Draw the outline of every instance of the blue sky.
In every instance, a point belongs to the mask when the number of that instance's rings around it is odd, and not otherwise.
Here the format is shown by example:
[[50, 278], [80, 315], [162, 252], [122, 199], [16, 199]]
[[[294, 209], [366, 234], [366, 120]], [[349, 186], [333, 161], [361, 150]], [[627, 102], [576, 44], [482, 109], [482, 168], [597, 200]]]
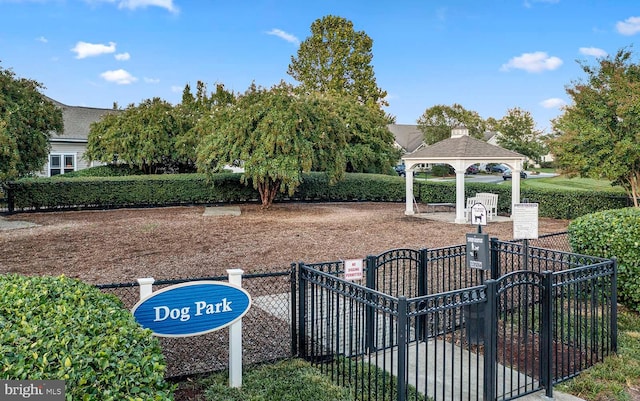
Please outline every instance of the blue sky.
[[226, 1], [210, 0], [0, 0], [0, 66], [12, 69], [19, 76], [37, 80], [46, 86], [45, 94], [67, 105], [110, 108], [116, 102], [123, 107], [155, 96], [178, 104], [184, 84], [205, 81], [211, 90], [219, 82], [235, 92], [244, 92], [252, 82], [268, 88], [282, 80], [294, 82], [286, 73], [291, 57], [296, 54], [300, 42], [310, 35], [310, 26], [313, 21], [329, 14], [347, 18], [373, 39], [373, 64], [378, 86], [388, 92], [389, 111], [401, 124], [414, 124], [427, 107], [457, 103], [486, 117], [502, 118], [510, 108], [519, 107], [531, 112], [539, 129], [549, 130], [550, 120], [561, 113], [560, 107], [568, 102], [564, 87], [585, 76], [576, 60], [594, 64], [599, 57], [633, 45], [640, 35], [640, 3], [634, 0], [398, 0], [394, 2], [355, 0], [329, 0], [315, 1], [285, 0]]

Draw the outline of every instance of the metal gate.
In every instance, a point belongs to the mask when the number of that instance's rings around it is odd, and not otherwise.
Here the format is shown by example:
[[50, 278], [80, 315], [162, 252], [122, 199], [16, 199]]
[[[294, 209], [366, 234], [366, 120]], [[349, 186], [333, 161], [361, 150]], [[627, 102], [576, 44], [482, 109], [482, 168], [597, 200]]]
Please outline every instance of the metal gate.
[[[340, 384], [349, 386], [363, 398], [386, 400], [511, 400], [544, 388], [550, 397], [553, 385], [578, 373], [616, 350], [616, 318], [615, 261], [492, 240], [492, 271], [465, 268], [465, 245], [429, 250], [399, 249], [366, 258], [364, 281], [356, 282], [344, 280], [344, 261], [313, 264], [298, 263], [296, 271], [293, 351], [298, 355], [316, 363]], [[507, 272], [497, 279], [491, 279], [490, 272]]]

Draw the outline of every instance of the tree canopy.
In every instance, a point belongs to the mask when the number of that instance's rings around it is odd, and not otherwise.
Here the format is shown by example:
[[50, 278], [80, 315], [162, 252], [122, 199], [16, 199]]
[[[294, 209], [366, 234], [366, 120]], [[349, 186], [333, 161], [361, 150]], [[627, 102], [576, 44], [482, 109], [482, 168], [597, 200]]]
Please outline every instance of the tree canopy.
[[63, 129], [62, 111], [39, 91], [44, 87], [36, 81], [23, 78], [17, 78], [12, 70], [0, 67], [0, 182], [10, 180], [42, 170], [47, 160], [49, 149], [49, 140], [52, 132], [60, 133]]
[[353, 97], [363, 104], [375, 107], [387, 105], [385, 98], [387, 93], [378, 87], [375, 78], [373, 67], [371, 63], [373, 56], [372, 52], [373, 40], [363, 31], [355, 31], [352, 22], [342, 17], [328, 15], [313, 22], [311, 26], [311, 36], [307, 38], [301, 43], [297, 53], [297, 57], [291, 57], [291, 62], [288, 68], [288, 74], [300, 83], [302, 89], [308, 92], [315, 92], [328, 93], [332, 95], [347, 95]]
[[504, 117], [495, 123], [494, 127], [499, 133], [497, 141], [500, 146], [506, 149], [512, 150], [526, 156], [530, 159], [539, 162], [541, 158], [546, 152], [545, 146], [541, 138], [542, 132], [536, 129], [534, 120], [529, 112], [519, 108], [511, 108]]
[[174, 143], [176, 135], [183, 131], [181, 121], [176, 117], [171, 104], [159, 98], [143, 100], [138, 106], [130, 105], [122, 112], [107, 115], [97, 122], [92, 124], [88, 138], [88, 144], [85, 158], [110, 163], [116, 161], [135, 166], [147, 174], [156, 173], [161, 169], [172, 165], [177, 159]]
[[332, 181], [340, 179], [345, 171], [345, 158], [343, 150], [346, 143], [346, 128], [340, 117], [336, 114], [330, 100], [319, 94], [302, 95], [295, 94], [292, 86], [282, 83], [268, 90], [253, 85], [231, 105], [219, 109], [215, 114], [201, 119], [197, 127], [203, 138], [198, 148], [198, 167], [204, 171], [215, 172], [238, 160], [242, 160], [244, 169], [243, 179], [245, 183], [251, 182], [260, 193], [263, 207], [269, 208], [278, 192], [292, 194], [302, 181], [302, 174], [313, 169], [326, 172]]
[[620, 49], [615, 55], [600, 59], [594, 67], [581, 62], [581, 67], [587, 75], [586, 79], [574, 82], [565, 90], [573, 100], [572, 104], [566, 107], [563, 114], [553, 121], [553, 128], [559, 135], [549, 143], [558, 167], [566, 173], [595, 178], [605, 178], [625, 188], [637, 207], [640, 186], [640, 65], [632, 61], [632, 52], [626, 49]]
[[470, 136], [480, 139], [482, 139], [487, 127], [486, 123], [477, 112], [468, 110], [458, 103], [451, 106], [443, 105], [438, 105], [427, 108], [417, 122], [419, 129], [423, 132], [425, 143], [428, 145], [441, 141], [450, 137], [452, 129], [461, 126], [465, 126], [468, 130]]
[[311, 35], [301, 43], [296, 57], [292, 57], [287, 73], [301, 83], [295, 90], [302, 94], [320, 93], [333, 98], [335, 110], [340, 116], [348, 130], [347, 143], [344, 154], [347, 158], [346, 168], [348, 172], [389, 173], [401, 156], [394, 146], [394, 137], [387, 127], [394, 119], [384, 113], [382, 106], [388, 105], [385, 99], [387, 93], [377, 86], [372, 63], [372, 49], [373, 41], [364, 31], [355, 31], [352, 22], [341, 17], [329, 15], [313, 22], [311, 26]]
[[235, 103], [235, 95], [231, 92], [225, 89], [223, 84], [217, 83], [215, 92], [208, 94], [206, 84], [199, 80], [196, 85], [196, 92], [195, 97], [191, 92], [191, 87], [187, 84], [183, 91], [182, 102], [174, 108], [177, 117], [181, 122], [181, 132], [176, 135], [175, 142], [175, 152], [180, 165], [191, 170], [196, 168], [197, 152], [197, 147], [202, 138], [199, 131], [196, 128], [198, 121], [202, 118], [216, 112], [220, 108]]

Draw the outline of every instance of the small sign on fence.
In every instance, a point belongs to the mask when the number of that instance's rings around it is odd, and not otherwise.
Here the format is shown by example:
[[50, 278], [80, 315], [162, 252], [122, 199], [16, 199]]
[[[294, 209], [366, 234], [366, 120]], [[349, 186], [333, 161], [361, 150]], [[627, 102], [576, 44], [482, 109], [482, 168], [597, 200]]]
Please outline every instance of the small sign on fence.
[[363, 280], [363, 259], [354, 259], [352, 260], [344, 260], [344, 270], [345, 268], [344, 276], [345, 280], [353, 281], [354, 280]]

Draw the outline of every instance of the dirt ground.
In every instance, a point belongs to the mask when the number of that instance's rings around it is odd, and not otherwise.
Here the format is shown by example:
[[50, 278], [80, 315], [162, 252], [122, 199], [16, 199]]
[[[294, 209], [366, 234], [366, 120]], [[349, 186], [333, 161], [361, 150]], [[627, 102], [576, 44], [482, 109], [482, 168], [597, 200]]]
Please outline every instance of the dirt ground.
[[[475, 226], [440, 222], [405, 216], [403, 203], [292, 203], [278, 204], [265, 211], [255, 204], [240, 205], [241, 216], [203, 216], [204, 206], [96, 211], [77, 211], [15, 214], [4, 218], [8, 221], [25, 221], [35, 223], [35, 227], [0, 231], [0, 273], [17, 273], [29, 275], [66, 275], [94, 284], [129, 282], [141, 277], [153, 277], [157, 280], [224, 275], [227, 268], [243, 268], [246, 273], [285, 270], [295, 261], [316, 262], [360, 258], [398, 248], [438, 247], [465, 243], [465, 233], [475, 232]], [[490, 223], [482, 231], [504, 240], [512, 239], [512, 223]], [[569, 221], [542, 218], [539, 222], [539, 234], [565, 231]]]

